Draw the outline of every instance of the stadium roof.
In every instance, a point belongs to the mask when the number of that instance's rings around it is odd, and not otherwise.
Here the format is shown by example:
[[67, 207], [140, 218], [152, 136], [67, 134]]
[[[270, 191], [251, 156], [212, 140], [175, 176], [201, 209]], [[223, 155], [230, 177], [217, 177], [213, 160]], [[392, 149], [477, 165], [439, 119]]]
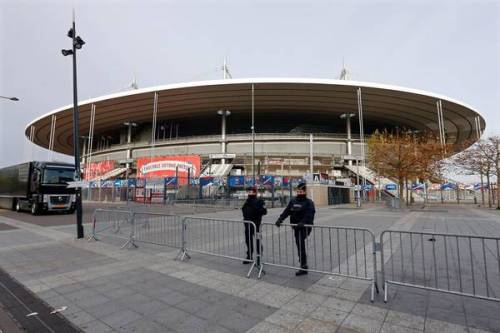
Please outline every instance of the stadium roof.
[[[357, 113], [357, 89], [361, 87], [364, 119], [426, 131], [431, 130], [438, 134], [438, 116], [436, 103], [440, 99], [442, 103], [445, 131], [459, 142], [475, 139], [476, 135], [475, 117], [479, 118], [481, 132], [485, 127], [485, 120], [475, 109], [464, 103], [445, 96], [418, 90], [389, 85], [342, 80], [293, 78], [254, 78], [250, 79], [229, 79], [172, 84], [122, 92], [86, 100], [79, 103], [79, 128], [81, 136], [88, 135], [92, 103], [96, 106], [95, 125], [94, 130], [96, 134], [123, 127], [123, 122], [152, 122], [154, 92], [158, 92], [158, 119], [174, 119], [211, 114], [220, 109], [229, 109], [233, 114], [247, 112], [251, 109], [251, 85], [255, 90], [255, 113], [270, 111], [288, 113], [303, 113], [305, 117], [312, 117], [316, 114], [328, 114]], [[34, 143], [48, 149], [52, 115], [57, 115], [54, 151], [72, 155], [72, 104], [52, 111], [32, 121], [25, 129], [25, 134], [29, 137], [31, 125], [35, 127]]]

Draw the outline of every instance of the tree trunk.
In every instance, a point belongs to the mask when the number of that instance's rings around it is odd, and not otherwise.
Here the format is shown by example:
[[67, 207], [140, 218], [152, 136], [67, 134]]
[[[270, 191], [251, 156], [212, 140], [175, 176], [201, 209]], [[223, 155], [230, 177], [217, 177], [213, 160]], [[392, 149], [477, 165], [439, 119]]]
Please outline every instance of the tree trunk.
[[444, 203], [443, 188], [443, 184], [441, 181], [440, 186], [440, 191], [441, 201], [442, 205]]
[[399, 197], [400, 203], [404, 198], [404, 182], [402, 178], [400, 178], [398, 182], [399, 183], [399, 187], [398, 191], [399, 193]]
[[492, 208], [492, 201], [491, 192], [490, 179], [490, 175], [489, 170], [486, 174], [488, 190], [488, 207], [491, 208]]
[[496, 191], [497, 195], [497, 210], [500, 210], [500, 168], [497, 168], [497, 183], [496, 181], [497, 187]]
[[482, 205], [486, 204], [485, 203], [484, 190], [484, 178], [482, 170], [480, 173], [481, 187], [480, 189], [481, 193], [482, 201]]

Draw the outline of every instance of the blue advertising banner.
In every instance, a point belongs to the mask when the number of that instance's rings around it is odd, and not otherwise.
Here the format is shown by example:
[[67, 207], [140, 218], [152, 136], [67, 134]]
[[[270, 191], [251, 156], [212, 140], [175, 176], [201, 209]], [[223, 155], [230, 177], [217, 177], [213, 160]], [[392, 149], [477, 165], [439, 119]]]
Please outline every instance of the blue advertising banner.
[[229, 186], [232, 187], [240, 187], [245, 185], [245, 177], [243, 176], [229, 176]]
[[201, 177], [200, 180], [200, 185], [202, 186], [206, 186], [214, 183], [214, 177]]
[[274, 176], [268, 175], [263, 175], [261, 176], [260, 177], [260, 181], [261, 185], [267, 186], [271, 186], [274, 185]]
[[166, 186], [176, 186], [177, 184], [177, 178], [175, 177], [165, 177], [164, 180]]
[[452, 190], [456, 189], [456, 184], [452, 183], [444, 183], [446, 184], [442, 184], [441, 187], [442, 190]]
[[424, 190], [425, 188], [425, 184], [421, 183], [423, 184], [418, 183], [420, 184], [413, 184], [412, 187], [413, 190]]
[[385, 187], [386, 190], [395, 190], [397, 189], [397, 185], [395, 184], [386, 184]]
[[[246, 176], [245, 179], [245, 185], [246, 187], [250, 187], [254, 185], [254, 181], [253, 176]], [[259, 184], [259, 180], [257, 176], [255, 179], [255, 185], [258, 186]]]

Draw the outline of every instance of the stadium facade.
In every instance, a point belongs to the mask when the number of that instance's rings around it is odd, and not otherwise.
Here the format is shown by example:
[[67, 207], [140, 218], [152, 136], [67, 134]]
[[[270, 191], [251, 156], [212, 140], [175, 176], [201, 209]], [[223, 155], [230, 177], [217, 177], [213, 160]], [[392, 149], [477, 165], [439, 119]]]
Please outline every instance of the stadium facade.
[[[190, 171], [194, 177], [202, 175], [253, 175], [302, 176], [306, 173], [319, 173], [333, 177], [342, 177], [343, 169], [361, 158], [363, 142], [360, 137], [360, 131], [366, 138], [376, 130], [402, 128], [413, 131], [432, 132], [442, 136], [446, 142], [461, 147], [475, 141], [485, 128], [485, 120], [473, 107], [448, 97], [418, 90], [381, 84], [342, 80], [289, 78], [254, 78], [250, 79], [231, 79], [173, 84], [122, 92], [79, 102], [79, 128], [81, 139], [82, 161], [86, 167], [86, 176], [90, 179], [106, 175], [115, 177], [126, 172], [129, 177], [147, 177], [148, 173], [160, 176], [162, 168], [167, 171], [186, 163], [196, 168]], [[73, 151], [72, 122], [72, 106], [66, 106], [50, 112], [34, 120], [26, 127], [25, 134], [33, 143], [60, 153], [71, 155]], [[251, 164], [255, 155], [255, 165]]]

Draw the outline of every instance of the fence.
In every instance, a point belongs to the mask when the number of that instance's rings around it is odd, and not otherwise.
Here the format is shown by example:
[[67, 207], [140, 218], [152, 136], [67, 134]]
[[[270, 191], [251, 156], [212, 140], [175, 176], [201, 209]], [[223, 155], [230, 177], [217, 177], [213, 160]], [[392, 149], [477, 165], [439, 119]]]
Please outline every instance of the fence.
[[[248, 260], [251, 265], [246, 277], [256, 268], [260, 279], [265, 265], [301, 270], [297, 247], [301, 248], [302, 243], [296, 240], [294, 225], [284, 224], [279, 228], [271, 223], [262, 223], [259, 231], [253, 222], [193, 217], [187, 217], [136, 211], [97, 209], [94, 213], [91, 239], [97, 240], [102, 236], [109, 236], [127, 241], [121, 247], [129, 245], [136, 247], [136, 241], [179, 249], [180, 259], [190, 258], [190, 253], [198, 253], [220, 257], [241, 260], [247, 260], [247, 243], [255, 249], [256, 256]], [[385, 303], [388, 297], [388, 285], [393, 284], [491, 300], [500, 301], [500, 238], [468, 235], [390, 230], [385, 230], [380, 234], [381, 269]], [[307, 254], [308, 271], [371, 281], [371, 301], [378, 290], [377, 277], [376, 243], [374, 234], [369, 229], [361, 228], [309, 225], [310, 232], [304, 243]], [[248, 236], [256, 230], [253, 240]]]
[[[307, 255], [307, 261], [308, 271], [353, 278], [371, 281], [371, 300], [374, 301], [374, 293], [378, 289], [376, 275], [377, 268], [375, 246], [375, 236], [370, 230], [363, 228], [340, 227], [315, 225], [307, 228], [311, 230], [304, 243]], [[278, 228], [272, 223], [262, 223], [260, 227], [260, 236], [263, 247], [262, 256], [262, 264], [294, 269], [301, 269], [297, 247], [301, 249], [302, 244], [295, 236], [300, 237], [298, 229], [293, 225], [283, 224]], [[307, 232], [305, 228], [301, 232]]]
[[176, 215], [169, 215], [157, 213], [141, 212], [133, 212], [133, 242], [141, 242], [176, 248], [182, 248], [183, 244], [182, 236], [183, 232], [183, 221], [181, 217]]
[[250, 221], [242, 221], [192, 217], [185, 217], [183, 221], [184, 226], [183, 231], [184, 246], [182, 247], [181, 259], [188, 257], [190, 252], [194, 252], [221, 257], [232, 259], [250, 261], [251, 265], [246, 277], [249, 277], [253, 269], [256, 268], [256, 263], [259, 262], [259, 258], [247, 259], [250, 257], [247, 253], [247, 243], [255, 249], [256, 239], [250, 237], [250, 234], [255, 234], [256, 227], [254, 223]]
[[[500, 301], [500, 238], [469, 235], [385, 230], [380, 237], [381, 248], [382, 278], [384, 285], [384, 301], [387, 301], [387, 284], [393, 284], [414, 287], [491, 300]], [[390, 255], [386, 263], [383, 259]]]
[[110, 236], [112, 237], [126, 240], [126, 243], [123, 244], [122, 248], [130, 244], [134, 245], [133, 240], [133, 231], [134, 217], [132, 212], [126, 210], [95, 209], [93, 216], [92, 232], [90, 238], [97, 241], [99, 236]]

